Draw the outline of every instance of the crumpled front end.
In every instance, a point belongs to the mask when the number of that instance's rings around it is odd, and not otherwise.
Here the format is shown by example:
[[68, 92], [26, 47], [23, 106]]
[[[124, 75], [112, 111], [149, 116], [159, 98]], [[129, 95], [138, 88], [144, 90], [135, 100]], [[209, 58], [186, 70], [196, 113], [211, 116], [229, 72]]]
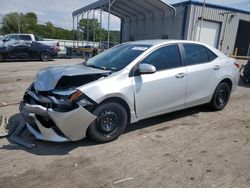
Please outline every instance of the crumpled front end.
[[[32, 85], [26, 92], [24, 96], [23, 100], [20, 105], [20, 113], [24, 116], [27, 126], [29, 130], [36, 138], [41, 140], [58, 142], [75, 141], [80, 140], [86, 137], [86, 133], [88, 126], [97, 118], [90, 111], [95, 106], [94, 102], [86, 96], [82, 96], [76, 100], [70, 101], [67, 99], [70, 94], [76, 91], [70, 91], [54, 93], [50, 92], [37, 92]], [[66, 96], [60, 95], [66, 92]]]

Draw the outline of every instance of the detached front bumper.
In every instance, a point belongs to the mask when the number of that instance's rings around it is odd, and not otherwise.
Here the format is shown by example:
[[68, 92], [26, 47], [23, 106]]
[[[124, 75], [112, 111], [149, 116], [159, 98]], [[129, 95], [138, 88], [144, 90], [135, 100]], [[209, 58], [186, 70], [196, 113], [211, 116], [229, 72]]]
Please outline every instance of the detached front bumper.
[[86, 137], [86, 132], [88, 127], [97, 117], [93, 115], [88, 111], [84, 108], [78, 104], [78, 108], [72, 110], [67, 112], [60, 112], [55, 110], [51, 108], [47, 108], [41, 105], [34, 104], [30, 104], [23, 101], [20, 105], [20, 113], [24, 116], [27, 126], [29, 130], [37, 139], [41, 140], [59, 142], [75, 141], [80, 140]]

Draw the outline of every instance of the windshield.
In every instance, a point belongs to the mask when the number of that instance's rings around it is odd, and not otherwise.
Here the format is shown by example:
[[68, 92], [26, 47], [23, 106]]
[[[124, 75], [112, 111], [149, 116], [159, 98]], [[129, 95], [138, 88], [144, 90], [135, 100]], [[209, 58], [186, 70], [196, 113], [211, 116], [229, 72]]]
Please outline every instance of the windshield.
[[118, 71], [124, 68], [128, 65], [136, 58], [140, 55], [150, 47], [150, 45], [132, 44], [123, 44], [116, 47], [110, 49], [90, 59], [86, 62], [86, 66], [103, 69], [107, 70]]
[[10, 35], [5, 35], [1, 37], [0, 38], [2, 40], [3, 40], [9, 36]]

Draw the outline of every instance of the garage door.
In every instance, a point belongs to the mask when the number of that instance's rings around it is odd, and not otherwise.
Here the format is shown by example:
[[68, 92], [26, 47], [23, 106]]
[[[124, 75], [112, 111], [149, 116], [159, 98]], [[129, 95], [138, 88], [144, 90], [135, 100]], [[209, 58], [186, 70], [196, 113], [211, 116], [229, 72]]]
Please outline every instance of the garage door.
[[195, 40], [198, 41], [199, 39], [199, 31], [200, 33], [200, 42], [202, 42], [206, 44], [210, 45], [216, 48], [218, 48], [219, 41], [220, 29], [220, 23], [209, 21], [204, 21], [202, 22], [201, 31], [200, 30], [200, 24], [201, 20], [200, 19], [197, 25], [198, 25], [196, 31]]

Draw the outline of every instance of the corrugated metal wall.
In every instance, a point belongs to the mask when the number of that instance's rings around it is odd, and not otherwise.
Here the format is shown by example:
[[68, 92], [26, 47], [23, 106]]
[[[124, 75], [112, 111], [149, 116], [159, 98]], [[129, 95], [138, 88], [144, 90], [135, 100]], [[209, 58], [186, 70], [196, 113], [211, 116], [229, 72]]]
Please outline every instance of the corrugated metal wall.
[[[160, 39], [165, 38], [174, 39], [178, 39], [195, 40], [195, 36], [199, 20], [202, 15], [203, 6], [187, 3], [180, 4], [174, 8], [176, 8], [176, 15], [175, 17], [168, 15], [149, 15], [145, 18], [141, 18], [137, 20], [122, 20], [122, 34], [121, 38], [122, 42], [134, 40], [153, 39]], [[227, 28], [225, 34], [222, 50], [225, 54], [229, 55], [234, 52], [235, 43], [238, 29], [239, 21], [240, 20], [250, 21], [250, 15], [238, 12], [234, 12], [236, 13], [231, 13], [228, 17]], [[209, 7], [205, 7], [204, 16], [204, 20], [217, 22], [221, 24], [220, 34], [219, 38], [219, 42], [221, 42], [226, 21], [226, 17], [219, 14], [221, 13], [230, 12], [227, 10], [222, 9], [207, 6]], [[221, 48], [220, 44], [218, 48]]]
[[[239, 21], [240, 20], [250, 21], [250, 15], [248, 14], [241, 13], [237, 12], [232, 12], [228, 17], [227, 25], [225, 33], [224, 42], [223, 41], [222, 51], [228, 55], [232, 54], [234, 51], [234, 47], [236, 39], [238, 29]], [[194, 40], [195, 38], [195, 33], [197, 26], [198, 21], [202, 14], [203, 7], [201, 6], [195, 5], [191, 5], [191, 7], [189, 7], [190, 11], [190, 15], [189, 20], [188, 28], [186, 30], [187, 35], [186, 38], [188, 40]], [[206, 7], [204, 13], [204, 19], [208, 21], [213, 21], [218, 22], [221, 24], [221, 28], [219, 40], [221, 42], [223, 35], [224, 29], [226, 25], [226, 15], [223, 17], [220, 13], [230, 12], [228, 10]], [[218, 47], [221, 48], [221, 46]]]
[[153, 39], [157, 39], [166, 38], [168, 35], [168, 38], [174, 38], [173, 34], [174, 32], [172, 31], [174, 22], [174, 18], [173, 16], [163, 15], [153, 15], [155, 16], [145, 18], [126, 20], [122, 20], [122, 42], [130, 41], [134, 40]]
[[121, 40], [123, 42], [135, 40], [152, 39], [183, 39], [185, 38], [185, 34], [183, 31], [184, 17], [189, 14], [189, 10], [184, 8], [186, 7], [184, 6], [179, 6], [181, 7], [176, 7], [176, 15], [174, 16], [166, 13], [163, 15], [161, 14], [149, 15], [145, 18], [134, 19], [130, 20], [129, 19], [125, 20], [121, 20], [121, 29], [122, 33]]

